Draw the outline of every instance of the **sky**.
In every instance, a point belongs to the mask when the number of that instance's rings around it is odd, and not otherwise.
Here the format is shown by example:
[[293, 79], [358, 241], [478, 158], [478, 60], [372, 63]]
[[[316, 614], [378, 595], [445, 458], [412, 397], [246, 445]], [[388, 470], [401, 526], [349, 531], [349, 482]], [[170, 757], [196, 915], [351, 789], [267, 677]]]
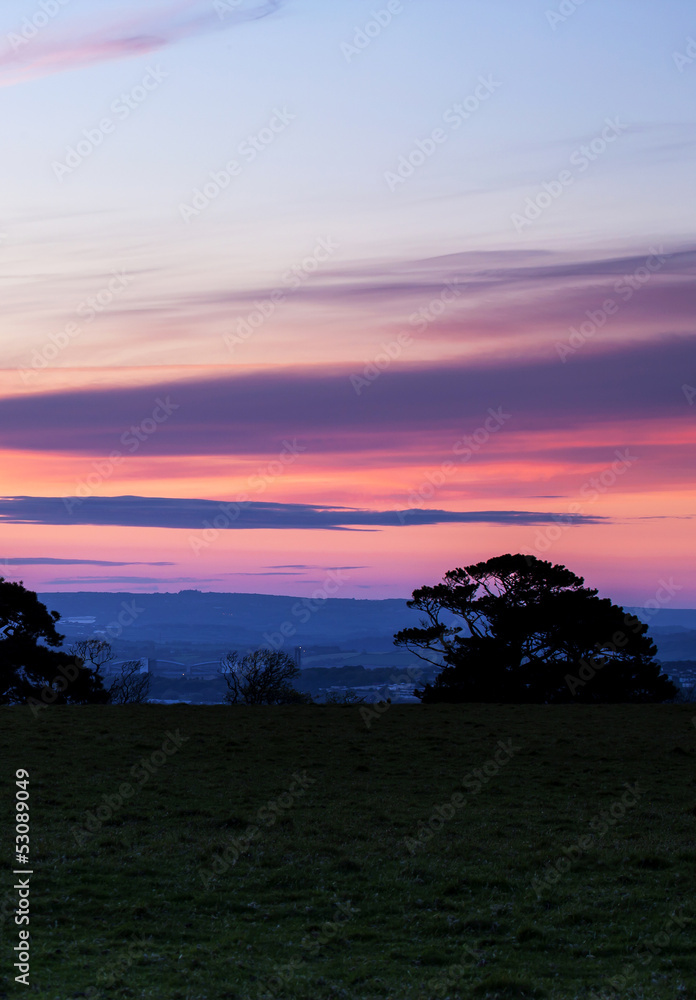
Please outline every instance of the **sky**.
[[147, 0], [6, 0], [0, 9], [0, 116], [3, 122], [3, 183], [0, 189], [0, 574], [39, 591], [220, 591], [312, 595], [333, 572], [342, 598], [404, 597], [456, 567], [517, 550], [567, 565], [604, 595], [634, 607], [654, 601], [695, 608], [693, 475], [696, 404], [693, 177], [696, 146], [696, 13], [688, 0], [464, 0]]

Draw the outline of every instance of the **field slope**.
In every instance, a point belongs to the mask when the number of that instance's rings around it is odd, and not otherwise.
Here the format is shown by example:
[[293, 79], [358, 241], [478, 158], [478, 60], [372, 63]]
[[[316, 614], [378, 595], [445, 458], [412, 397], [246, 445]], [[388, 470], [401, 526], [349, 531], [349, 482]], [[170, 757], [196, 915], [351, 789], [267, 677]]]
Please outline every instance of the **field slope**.
[[[555, 1000], [614, 997], [665, 1000], [696, 996], [696, 960], [692, 919], [696, 916], [696, 730], [693, 706], [543, 707], [489, 706], [395, 706], [365, 722], [358, 708], [131, 707], [46, 709], [35, 719], [27, 708], [2, 709], [0, 731], [4, 780], [1, 820], [3, 859], [0, 996], [123, 998], [210, 1000], [255, 997], [416, 1000], [545, 997]], [[14, 772], [18, 767], [30, 770], [32, 859], [31, 906], [31, 987], [14, 984], [11, 966], [18, 932], [5, 899], [12, 900]]]

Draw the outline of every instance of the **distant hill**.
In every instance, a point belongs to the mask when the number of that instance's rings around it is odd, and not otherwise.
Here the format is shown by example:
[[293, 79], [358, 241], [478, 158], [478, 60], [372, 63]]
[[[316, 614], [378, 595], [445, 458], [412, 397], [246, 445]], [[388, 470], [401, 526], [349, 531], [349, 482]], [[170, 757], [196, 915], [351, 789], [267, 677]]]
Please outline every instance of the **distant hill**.
[[[208, 650], [244, 649], [277, 643], [278, 647], [290, 651], [295, 646], [308, 646], [320, 651], [322, 661], [331, 666], [332, 650], [358, 650], [378, 656], [371, 665], [383, 663], [379, 656], [399, 656], [392, 643], [393, 635], [402, 628], [417, 624], [421, 615], [407, 608], [405, 600], [394, 599], [380, 600], [331, 598], [320, 602], [307, 598], [253, 594], [210, 593], [191, 590], [173, 594], [139, 594], [94, 592], [40, 593], [41, 601], [61, 614], [60, 629], [69, 641], [105, 630], [108, 638], [128, 645], [130, 651], [149, 656], [147, 646], [158, 645], [157, 655], [164, 655], [159, 647], [166, 645], [173, 660], [182, 658], [177, 650], [199, 646]], [[662, 609], [656, 613], [639, 608], [626, 609], [649, 623], [662, 661], [696, 659], [696, 609]], [[344, 663], [346, 658], [338, 655], [336, 665]]]
[[[383, 649], [397, 630], [418, 623], [419, 615], [408, 609], [404, 600], [366, 600], [331, 598], [323, 601], [306, 598], [249, 594], [211, 593], [184, 591], [177, 594], [144, 594], [80, 592], [39, 594], [41, 601], [61, 614], [60, 629], [67, 635], [105, 629], [120, 620], [123, 630], [119, 638], [149, 640], [155, 642], [198, 639], [207, 642], [245, 646], [262, 644], [264, 636], [276, 638], [285, 634], [286, 645], [318, 645], [333, 646], [347, 643], [370, 649]], [[70, 622], [79, 618], [94, 618], [94, 622]]]
[[656, 611], [638, 607], [626, 607], [626, 610], [634, 614], [642, 620], [648, 622], [652, 628], [667, 628], [671, 631], [679, 631], [679, 629], [696, 630], [696, 609], [686, 609], [665, 607]]

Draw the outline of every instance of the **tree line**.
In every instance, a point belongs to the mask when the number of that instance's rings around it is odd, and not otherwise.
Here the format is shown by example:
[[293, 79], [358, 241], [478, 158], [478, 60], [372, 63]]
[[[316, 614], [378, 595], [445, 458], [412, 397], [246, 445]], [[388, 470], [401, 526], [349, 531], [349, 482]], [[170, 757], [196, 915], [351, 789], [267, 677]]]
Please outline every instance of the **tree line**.
[[[543, 704], [653, 702], [676, 700], [679, 690], [663, 672], [646, 624], [591, 588], [566, 567], [523, 554], [508, 554], [447, 572], [441, 583], [416, 589], [407, 606], [422, 613], [419, 625], [398, 631], [393, 642], [439, 669], [435, 681], [414, 692], [424, 704], [478, 702]], [[139, 661], [125, 662], [107, 686], [105, 668], [116, 659], [110, 644], [96, 638], [78, 641], [67, 652], [60, 649], [64, 637], [57, 632], [58, 612], [49, 612], [32, 591], [0, 577], [0, 704], [127, 704], [147, 701], [150, 674], [140, 674]], [[282, 651], [259, 649], [242, 654], [233, 650], [222, 659], [220, 673], [226, 684], [227, 704], [269, 705], [313, 704], [311, 697], [292, 686], [301, 673], [291, 658]], [[362, 700], [350, 692], [327, 700], [338, 704], [355, 704]]]
[[124, 662], [115, 674], [107, 680], [105, 670], [116, 658], [109, 642], [95, 638], [80, 640], [67, 650], [59, 649], [65, 637], [55, 629], [61, 615], [47, 610], [35, 593], [25, 589], [22, 583], [10, 582], [0, 577], [0, 705], [26, 704], [33, 706], [84, 704], [127, 704], [147, 701], [151, 677], [140, 673], [140, 663], [136, 660]]

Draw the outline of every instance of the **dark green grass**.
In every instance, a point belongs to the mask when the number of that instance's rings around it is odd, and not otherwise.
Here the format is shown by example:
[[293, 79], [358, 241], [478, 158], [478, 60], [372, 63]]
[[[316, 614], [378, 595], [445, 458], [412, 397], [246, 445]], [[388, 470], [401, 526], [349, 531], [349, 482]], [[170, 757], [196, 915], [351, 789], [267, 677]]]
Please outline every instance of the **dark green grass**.
[[[32, 878], [32, 987], [16, 985], [10, 972], [17, 931], [10, 918], [0, 926], [0, 996], [155, 998], [181, 1000], [257, 997], [415, 1000], [536, 997], [563, 1000], [593, 996], [666, 1000], [696, 996], [694, 925], [665, 931], [672, 912], [696, 917], [696, 730], [691, 706], [561, 707], [393, 706], [367, 730], [358, 708], [137, 707], [45, 709], [35, 720], [27, 708], [0, 711], [4, 787], [1, 806], [4, 895], [13, 883], [11, 798], [16, 767], [31, 771]], [[131, 767], [160, 748], [169, 729], [189, 738], [87, 842], [78, 846], [70, 829], [132, 778]], [[298, 769], [314, 782], [253, 841], [250, 850], [207, 884], [201, 875], [221, 850], [257, 820], [257, 812], [288, 790]], [[531, 882], [590, 830], [592, 818], [619, 800], [627, 783], [639, 782], [646, 792], [539, 897]], [[412, 854], [404, 842], [459, 790], [468, 803]], [[463, 788], [462, 778], [491, 759], [501, 739], [521, 747], [475, 795]], [[616, 992], [609, 982], [634, 962], [637, 974]], [[356, 912], [337, 916], [338, 903]], [[655, 941], [651, 955], [640, 942]]]

